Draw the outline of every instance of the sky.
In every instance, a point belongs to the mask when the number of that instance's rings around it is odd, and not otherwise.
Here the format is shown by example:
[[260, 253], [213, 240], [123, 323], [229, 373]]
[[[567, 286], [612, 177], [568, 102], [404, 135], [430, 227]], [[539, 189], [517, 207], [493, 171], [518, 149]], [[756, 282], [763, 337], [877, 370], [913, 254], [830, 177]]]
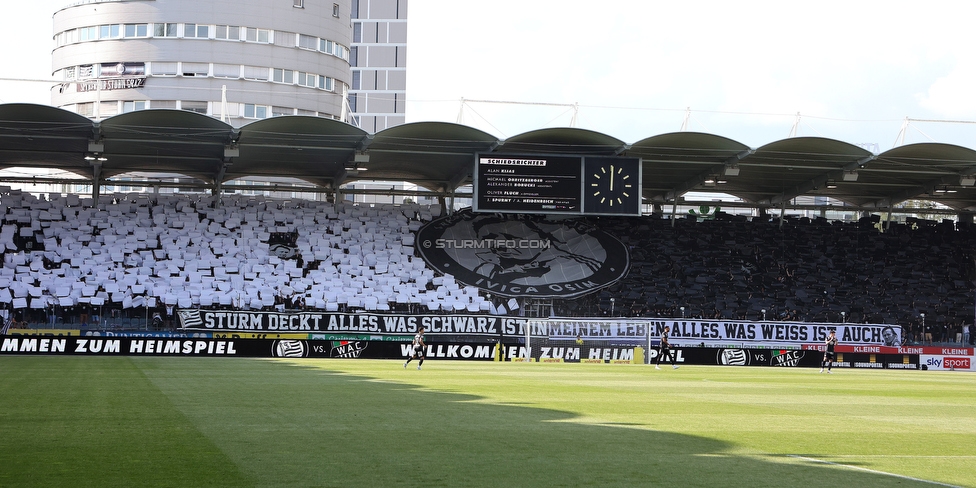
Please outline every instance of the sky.
[[[795, 2], [743, 0], [665, 2], [624, 0], [496, 0], [478, 3], [452, 0], [410, 0], [408, 16], [407, 80], [407, 121], [461, 122], [503, 139], [535, 129], [572, 126], [604, 133], [628, 143], [683, 129], [728, 137], [755, 148], [793, 135], [832, 138], [882, 152], [902, 143], [941, 142], [976, 148], [976, 56], [972, 56], [971, 19], [976, 15], [976, 3], [952, 1], [841, 1]], [[0, 79], [47, 79], [51, 78], [52, 14], [70, 0], [34, 0], [5, 6], [8, 21], [0, 36], [4, 50]], [[0, 102], [50, 103], [49, 84], [0, 80]]]

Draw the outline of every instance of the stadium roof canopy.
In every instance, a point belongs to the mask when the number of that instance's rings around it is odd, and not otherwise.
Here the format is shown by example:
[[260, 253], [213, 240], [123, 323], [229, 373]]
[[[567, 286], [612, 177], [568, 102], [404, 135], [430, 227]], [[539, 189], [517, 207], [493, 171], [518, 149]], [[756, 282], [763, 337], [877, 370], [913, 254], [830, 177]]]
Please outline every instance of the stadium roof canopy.
[[803, 195], [831, 197], [860, 210], [884, 210], [911, 199], [934, 200], [960, 212], [976, 212], [976, 151], [956, 145], [929, 143], [907, 145], [876, 154], [842, 141], [815, 137], [793, 137], [754, 148], [721, 136], [694, 132], [661, 133], [630, 144], [605, 134], [577, 128], [540, 129], [503, 140], [469, 126], [440, 122], [424, 122], [401, 125], [372, 134], [342, 122], [318, 117], [284, 116], [264, 119], [236, 128], [208, 116], [181, 110], [143, 110], [118, 115], [96, 122], [77, 114], [47, 105], [0, 104], [0, 169], [15, 167], [63, 170], [100, 183], [125, 174], [179, 174], [199, 180], [199, 186], [217, 188], [233, 180], [257, 177], [288, 177], [300, 179], [321, 190], [334, 191], [342, 185], [359, 181], [406, 181], [444, 196], [471, 182], [476, 153], [611, 155], [642, 157], [644, 203], [670, 204], [689, 191], [731, 194], [756, 207], [780, 207]]

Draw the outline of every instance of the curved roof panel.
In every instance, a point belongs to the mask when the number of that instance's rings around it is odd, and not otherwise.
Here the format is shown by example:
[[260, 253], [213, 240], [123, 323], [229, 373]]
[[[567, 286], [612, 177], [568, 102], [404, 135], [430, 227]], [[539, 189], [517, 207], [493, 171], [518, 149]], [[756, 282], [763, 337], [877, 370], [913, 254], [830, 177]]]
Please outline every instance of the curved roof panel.
[[599, 132], [576, 128], [547, 128], [526, 132], [506, 139], [499, 151], [507, 153], [548, 153], [594, 155], [611, 155], [616, 154], [624, 150], [626, 145], [623, 141]]
[[675, 194], [679, 194], [703, 183], [706, 177], [713, 174], [720, 174], [725, 165], [737, 162], [743, 154], [749, 151], [748, 147], [734, 140], [715, 135], [695, 132], [675, 132], [645, 138], [631, 145], [622, 155], [642, 158], [642, 176], [643, 192], [645, 199], [652, 201], [665, 201]]
[[[551, 128], [526, 132], [503, 141], [478, 129], [446, 122], [424, 122], [401, 125], [373, 134], [342, 122], [318, 117], [288, 116], [260, 120], [236, 129], [216, 119], [188, 111], [152, 109], [117, 115], [99, 122], [54, 107], [30, 104], [0, 104], [0, 168], [19, 166], [66, 170], [92, 179], [98, 169], [102, 179], [129, 172], [184, 174], [209, 184], [247, 177], [294, 177], [329, 190], [356, 180], [407, 181], [446, 194], [470, 182], [476, 154], [526, 153], [539, 154], [616, 155], [641, 158], [645, 202], [673, 202], [689, 191], [732, 194], [760, 207], [778, 207], [800, 195], [827, 196], [864, 209], [885, 209], [909, 199], [935, 200], [960, 211], [976, 211], [976, 150], [948, 144], [926, 143], [899, 147], [876, 155], [846, 142], [821, 137], [796, 137], [772, 142], [755, 149], [719, 135], [689, 132], [653, 135], [629, 145], [607, 134], [576, 128]], [[105, 161], [85, 160], [95, 150]]]
[[13, 104], [0, 104], [0, 169], [16, 166], [24, 166], [42, 168], [59, 168], [84, 176], [91, 176], [90, 164], [84, 160], [84, 154], [88, 149], [88, 144], [93, 134], [93, 123], [88, 118], [59, 108], [42, 105], [17, 103]]
[[310, 116], [283, 116], [255, 121], [240, 128], [236, 144], [239, 154], [233, 158], [224, 175], [223, 181], [251, 176], [273, 177], [286, 176], [302, 179], [316, 185], [333, 188], [337, 178], [341, 178], [346, 166], [356, 151], [368, 137], [368, 133], [356, 127], [336, 120]]
[[369, 153], [369, 162], [364, 164], [368, 171], [359, 173], [359, 177], [379, 175], [391, 180], [411, 182], [429, 189], [451, 191], [470, 179], [476, 153], [489, 151], [500, 143], [496, 137], [477, 129], [462, 125], [442, 122], [421, 122], [396, 126], [376, 133], [366, 148]]
[[179, 173], [210, 182], [219, 170], [224, 154], [224, 147], [231, 142], [234, 130], [231, 126], [209, 116], [183, 110], [157, 109], [131, 112], [114, 116], [99, 122], [96, 127], [96, 139], [104, 145], [104, 155], [106, 159], [102, 164], [102, 177], [107, 178], [132, 171], [141, 172]]
[[[976, 174], [976, 151], [961, 146], [937, 143], [918, 143], [899, 147], [883, 152], [860, 172], [865, 178], [864, 183], [886, 190], [874, 195], [874, 200], [883, 204], [892, 201], [896, 202], [922, 195], [927, 199], [937, 201], [957, 210], [973, 210], [973, 206], [976, 201], [976, 189], [972, 175]], [[869, 192], [865, 189], [865, 198]]]

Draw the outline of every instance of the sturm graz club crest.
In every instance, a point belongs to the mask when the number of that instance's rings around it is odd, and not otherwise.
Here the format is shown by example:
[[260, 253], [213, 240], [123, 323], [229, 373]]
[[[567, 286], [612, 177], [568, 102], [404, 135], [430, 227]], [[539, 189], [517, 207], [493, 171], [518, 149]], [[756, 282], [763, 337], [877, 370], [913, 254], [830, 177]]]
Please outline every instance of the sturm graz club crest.
[[427, 224], [418, 231], [417, 246], [424, 261], [439, 273], [452, 275], [458, 282], [504, 296], [566, 298], [578, 296], [610, 285], [624, 276], [629, 268], [629, 250], [619, 239], [589, 223], [575, 220], [549, 220], [545, 216], [479, 213], [465, 210]]
[[308, 350], [305, 341], [297, 340], [278, 340], [274, 342], [273, 349], [274, 357], [299, 358], [306, 357]]
[[722, 365], [739, 366], [747, 366], [751, 364], [751, 356], [748, 351], [741, 349], [720, 349], [718, 352], [718, 364]]

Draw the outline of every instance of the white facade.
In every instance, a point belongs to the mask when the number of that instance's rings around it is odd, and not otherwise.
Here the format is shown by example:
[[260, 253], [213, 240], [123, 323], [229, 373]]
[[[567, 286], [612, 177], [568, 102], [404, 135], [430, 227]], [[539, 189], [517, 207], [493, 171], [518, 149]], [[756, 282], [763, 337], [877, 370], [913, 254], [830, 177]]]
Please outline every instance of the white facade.
[[353, 79], [351, 58], [353, 0], [89, 0], [70, 5], [54, 14], [53, 74], [65, 82], [52, 92], [52, 105], [98, 119], [134, 110], [163, 108], [190, 110], [222, 119], [238, 127], [252, 120], [281, 115], [307, 115], [343, 119], [346, 95]]

